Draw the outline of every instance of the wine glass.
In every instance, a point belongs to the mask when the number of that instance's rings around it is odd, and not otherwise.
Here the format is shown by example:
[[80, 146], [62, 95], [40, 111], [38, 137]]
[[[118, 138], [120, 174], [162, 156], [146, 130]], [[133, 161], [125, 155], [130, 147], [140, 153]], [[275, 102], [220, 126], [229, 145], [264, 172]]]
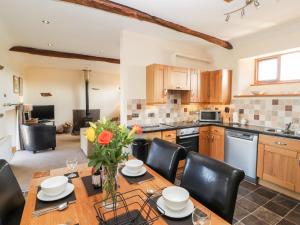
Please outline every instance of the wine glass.
[[66, 165], [68, 169], [70, 171], [70, 175], [69, 173], [68, 178], [73, 178], [77, 176], [75, 172], [77, 169], [78, 161], [75, 157], [74, 159], [67, 159], [66, 161]]
[[205, 213], [199, 209], [197, 208], [195, 208], [192, 215], [192, 219], [193, 225], [210, 225], [211, 223], [211, 217], [210, 213]]

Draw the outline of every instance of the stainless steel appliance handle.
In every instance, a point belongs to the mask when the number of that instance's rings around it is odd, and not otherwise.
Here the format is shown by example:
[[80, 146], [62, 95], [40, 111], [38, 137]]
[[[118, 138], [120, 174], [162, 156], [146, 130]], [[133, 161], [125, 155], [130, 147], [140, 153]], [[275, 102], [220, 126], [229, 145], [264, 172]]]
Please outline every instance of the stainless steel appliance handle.
[[199, 134], [195, 134], [195, 135], [181, 136], [177, 137], [180, 139], [187, 139], [193, 137], [199, 137]]

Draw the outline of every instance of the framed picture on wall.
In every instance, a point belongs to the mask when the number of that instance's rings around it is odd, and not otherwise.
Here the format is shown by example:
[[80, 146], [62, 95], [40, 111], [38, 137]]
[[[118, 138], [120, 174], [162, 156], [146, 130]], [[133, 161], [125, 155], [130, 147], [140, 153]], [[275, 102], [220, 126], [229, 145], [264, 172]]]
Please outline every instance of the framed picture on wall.
[[22, 96], [23, 96], [23, 78], [21, 77], [19, 77], [18, 81], [19, 79], [19, 95]]
[[13, 93], [18, 94], [20, 94], [20, 84], [19, 77], [14, 75], [13, 78]]

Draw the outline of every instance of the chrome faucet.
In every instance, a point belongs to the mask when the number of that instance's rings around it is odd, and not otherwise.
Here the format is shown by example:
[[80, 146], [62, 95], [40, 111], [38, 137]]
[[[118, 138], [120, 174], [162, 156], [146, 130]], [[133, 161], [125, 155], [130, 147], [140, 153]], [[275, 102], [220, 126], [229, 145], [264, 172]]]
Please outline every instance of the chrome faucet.
[[290, 132], [291, 130], [290, 129], [293, 123], [291, 122], [290, 122], [285, 125], [286, 127], [285, 128], [285, 132]]

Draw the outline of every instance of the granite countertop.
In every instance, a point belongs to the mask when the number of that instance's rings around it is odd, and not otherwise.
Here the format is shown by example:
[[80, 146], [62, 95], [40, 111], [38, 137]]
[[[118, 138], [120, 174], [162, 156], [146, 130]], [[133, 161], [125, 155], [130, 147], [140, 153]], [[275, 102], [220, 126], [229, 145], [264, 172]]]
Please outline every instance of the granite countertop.
[[[198, 123], [194, 123], [184, 124], [184, 126], [177, 125], [175, 124], [170, 125], [164, 124], [151, 125], [142, 127], [143, 131], [143, 133], [148, 133], [161, 131], [174, 130], [191, 127], [202, 127], [214, 125], [215, 126], [223, 127], [229, 129], [239, 130], [242, 131], [255, 133], [259, 134], [263, 134], [282, 137], [291, 138], [300, 140], [300, 134], [298, 135], [293, 132], [289, 133], [290, 134], [272, 132], [268, 131], [269, 127], [265, 127], [252, 125], [245, 125], [226, 123], [216, 123], [200, 122]], [[132, 127], [127, 127], [130, 128]]]

